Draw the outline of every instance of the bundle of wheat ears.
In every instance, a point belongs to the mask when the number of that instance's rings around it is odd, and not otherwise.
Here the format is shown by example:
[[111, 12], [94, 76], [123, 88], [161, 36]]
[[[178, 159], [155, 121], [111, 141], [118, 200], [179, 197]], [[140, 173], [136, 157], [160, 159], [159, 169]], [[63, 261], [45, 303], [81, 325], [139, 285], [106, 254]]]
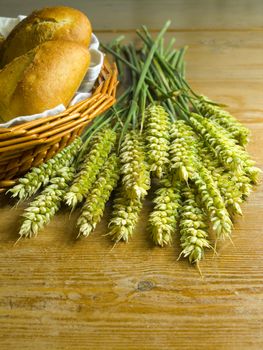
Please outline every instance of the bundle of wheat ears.
[[[149, 235], [155, 244], [163, 247], [171, 243], [175, 234], [180, 236], [181, 256], [187, 257], [191, 263], [198, 263], [204, 256], [205, 249], [215, 249], [216, 240], [231, 239], [234, 215], [242, 215], [241, 206], [259, 180], [260, 170], [256, 168], [245, 148], [249, 137], [249, 131], [217, 103], [195, 92], [186, 81], [184, 56], [185, 48], [174, 49], [174, 38], [164, 47], [164, 35], [169, 25], [168, 21], [154, 40], [145, 26], [136, 32], [141, 40], [141, 47], [137, 50], [133, 44], [122, 44], [122, 38], [118, 38], [103, 48], [115, 57], [119, 69], [120, 81], [129, 81], [118, 101], [110, 110], [98, 117], [82, 136], [46, 163], [30, 171], [8, 192], [21, 201], [35, 195], [33, 200], [23, 214], [23, 221], [19, 234], [19, 238], [35, 236], [52, 218], [64, 202], [72, 211], [77, 207], [81, 208], [76, 227], [76, 237], [88, 237], [102, 218], [106, 203], [112, 195], [113, 201], [108, 234], [114, 242], [124, 241], [129, 242], [139, 218], [143, 203], [153, 183], [159, 187], [154, 192], [153, 209], [149, 217]], [[216, 239], [209, 238], [214, 231]]]

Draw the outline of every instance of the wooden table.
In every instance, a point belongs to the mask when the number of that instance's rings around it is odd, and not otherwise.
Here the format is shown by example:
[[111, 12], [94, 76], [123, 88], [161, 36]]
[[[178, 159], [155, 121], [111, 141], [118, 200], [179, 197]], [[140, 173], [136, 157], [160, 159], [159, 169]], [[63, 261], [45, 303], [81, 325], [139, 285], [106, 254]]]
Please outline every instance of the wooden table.
[[[145, 204], [142, 217], [133, 238], [129, 244], [119, 244], [115, 249], [106, 235], [109, 210], [95, 232], [87, 240], [75, 241], [76, 232], [75, 228], [76, 212], [69, 218], [68, 212], [61, 212], [36, 239], [21, 241], [14, 247], [23, 205], [14, 208], [15, 202], [1, 197], [0, 225], [0, 349], [42, 350], [72, 349], [111, 349], [115, 350], [132, 349], [263, 349], [263, 221], [263, 196], [262, 187], [258, 187], [243, 208], [244, 216], [236, 220], [233, 235], [234, 247], [229, 240], [218, 246], [219, 256], [214, 258], [212, 253], [208, 253], [206, 259], [201, 265], [204, 278], [185, 260], [177, 261], [179, 251], [177, 238], [171, 247], [163, 249], [153, 247], [146, 229], [146, 221], [150, 208], [149, 202]], [[178, 46], [189, 45], [187, 56], [187, 75], [194, 88], [214, 99], [229, 105], [229, 110], [241, 120], [253, 132], [249, 150], [261, 168], [263, 164], [263, 43], [262, 39], [263, 1], [178, 1], [104, 1], [64, 1], [64, 4], [76, 6], [87, 12], [100, 39], [105, 42], [122, 33], [131, 39], [135, 38], [134, 29], [144, 22], [153, 30], [158, 30], [166, 19], [171, 18], [173, 22], [168, 37], [176, 36]], [[12, 16], [18, 13], [29, 13], [34, 7], [59, 3], [55, 1], [9, 1], [0, 2], [1, 16]]]

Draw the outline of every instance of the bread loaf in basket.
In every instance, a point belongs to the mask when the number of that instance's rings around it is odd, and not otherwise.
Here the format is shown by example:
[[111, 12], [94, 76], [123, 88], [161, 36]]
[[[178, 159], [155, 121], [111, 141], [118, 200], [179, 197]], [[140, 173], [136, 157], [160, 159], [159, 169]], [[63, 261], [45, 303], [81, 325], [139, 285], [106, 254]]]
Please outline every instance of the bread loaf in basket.
[[15, 58], [24, 54], [44, 42], [52, 40], [60, 40], [73, 41], [88, 48], [91, 38], [92, 30], [90, 22], [85, 14], [78, 10], [70, 7], [59, 6], [55, 7], [45, 8], [34, 12], [20, 22], [10, 33], [3, 44], [0, 51], [0, 66], [1, 68], [10, 62]]
[[90, 62], [90, 55], [88, 50], [83, 46], [71, 41], [66, 41], [58, 40], [44, 42], [28, 52], [16, 58], [6, 65], [0, 72], [0, 119], [7, 121], [17, 116], [37, 114], [61, 104], [67, 106], [79, 87], [88, 69]]
[[46, 161], [72, 142], [75, 138], [81, 134], [86, 126], [97, 116], [101, 114], [109, 108], [115, 103], [116, 88], [118, 83], [117, 78], [117, 69], [115, 64], [112, 65], [105, 59], [103, 68], [101, 72], [96, 85], [94, 88], [92, 96], [77, 104], [68, 108], [63, 112], [57, 115], [42, 118], [9, 128], [0, 128], [0, 192], [4, 192], [10, 187], [14, 185], [19, 177], [26, 173], [31, 167], [36, 166]]
[[[84, 40], [85, 44], [90, 40], [91, 28], [84, 20], [72, 22], [64, 17], [67, 12], [63, 6], [61, 10], [57, 8], [46, 9], [35, 12], [17, 25], [4, 42], [1, 51], [1, 62], [5, 65], [0, 74], [0, 114], [9, 118], [18, 115], [33, 114], [62, 103], [67, 107], [74, 92], [78, 87], [84, 75], [90, 60], [87, 48], [79, 41]], [[103, 67], [90, 97], [70, 107], [58, 114], [29, 121], [9, 127], [0, 127], [0, 193], [15, 184], [17, 179], [28, 171], [31, 167], [36, 166], [46, 161], [72, 142], [95, 117], [102, 113], [114, 104], [117, 84], [117, 69], [115, 64], [111, 65], [105, 58]], [[49, 33], [52, 33], [42, 41], [41, 36], [36, 36], [36, 41], [32, 44], [32, 35], [40, 32], [38, 26], [54, 25]], [[25, 39], [21, 39], [22, 46], [15, 49], [23, 35], [22, 29], [25, 30], [29, 28]], [[81, 35], [80, 26], [85, 32], [85, 36]], [[68, 38], [63, 37], [67, 32]]]

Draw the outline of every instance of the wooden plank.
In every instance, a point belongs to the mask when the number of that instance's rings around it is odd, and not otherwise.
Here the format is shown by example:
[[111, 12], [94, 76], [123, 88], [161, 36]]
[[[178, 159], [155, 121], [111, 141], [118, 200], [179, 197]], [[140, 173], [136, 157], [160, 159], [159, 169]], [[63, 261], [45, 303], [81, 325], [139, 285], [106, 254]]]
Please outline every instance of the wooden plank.
[[[113, 1], [105, 0], [95, 1], [77, 0], [73, 2], [70, 0], [64, 0], [63, 5], [76, 7], [85, 12], [89, 17], [95, 30], [104, 31], [125, 31], [137, 28], [143, 23], [153, 29], [159, 29], [167, 19], [173, 20], [172, 29], [194, 30], [199, 29], [227, 30], [231, 29], [240, 30], [248, 29], [252, 30], [262, 30], [262, 22], [263, 2], [260, 0], [230, 0], [226, 1], [206, 0], [161, 0], [146, 0], [142, 1], [126, 0], [117, 0]], [[0, 7], [1, 16], [17, 16], [17, 14], [28, 14], [37, 8], [57, 5], [61, 5], [61, 1], [57, 0], [29, 0], [25, 1], [17, 0], [1, 0]]]
[[83, 349], [89, 345], [91, 349], [133, 349], [137, 347], [144, 349], [175, 349], [178, 345], [191, 348], [191, 344], [201, 342], [204, 348], [235, 349], [241, 345], [245, 348], [259, 348], [262, 343], [262, 274], [263, 270], [262, 245], [262, 226], [259, 218], [263, 213], [262, 189], [259, 189], [244, 207], [244, 219], [237, 220], [233, 237], [235, 248], [228, 241], [220, 244], [218, 257], [214, 258], [212, 253], [207, 253], [207, 258], [201, 266], [205, 279], [201, 279], [196, 270], [185, 261], [176, 262], [179, 252], [177, 239], [172, 247], [165, 249], [154, 248], [145, 229], [145, 224], [150, 206], [146, 204], [140, 222], [132, 240], [128, 245], [121, 244], [111, 251], [112, 244], [104, 235], [107, 231], [108, 210], [106, 217], [89, 239], [74, 243], [76, 212], [70, 219], [63, 212], [34, 240], [20, 242], [16, 247], [12, 247], [22, 208], [10, 211], [10, 205], [3, 206], [1, 213], [1, 238], [0, 313], [2, 317], [1, 332], [4, 348], [15, 349], [15, 344], [23, 345], [23, 349], [42, 348], [49, 345], [54, 349]]

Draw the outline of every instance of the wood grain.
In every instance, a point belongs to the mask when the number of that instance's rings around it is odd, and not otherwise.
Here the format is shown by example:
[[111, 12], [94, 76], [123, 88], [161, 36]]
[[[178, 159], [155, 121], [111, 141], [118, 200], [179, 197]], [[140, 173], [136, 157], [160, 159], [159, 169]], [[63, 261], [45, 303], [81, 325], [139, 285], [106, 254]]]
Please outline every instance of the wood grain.
[[219, 0], [131, 0], [98, 0], [94, 1], [80, 0], [36, 0], [29, 0], [25, 1], [17, 0], [1, 0], [0, 6], [1, 16], [11, 17], [20, 14], [27, 14], [31, 13], [33, 9], [50, 6], [58, 5], [73, 6], [85, 12], [91, 20], [93, 27], [97, 31], [127, 31], [138, 28], [141, 24], [145, 24], [155, 30], [159, 29], [167, 19], [172, 19], [172, 29], [188, 31], [204, 29], [225, 31], [226, 30], [236, 30], [240, 31], [249, 30], [262, 30], [262, 0], [229, 0], [225, 1]]
[[[0, 339], [1, 349], [43, 350], [49, 348], [53, 350], [64, 349], [118, 350], [129, 349], [203, 349], [242, 350], [263, 348], [263, 230], [263, 187], [259, 186], [243, 207], [244, 216], [236, 220], [233, 235], [234, 246], [228, 241], [222, 242], [218, 248], [219, 254], [216, 258], [210, 251], [201, 265], [204, 278], [200, 277], [197, 271], [184, 260], [177, 261], [179, 250], [177, 237], [171, 247], [161, 249], [153, 246], [146, 228], [147, 217], [151, 209], [150, 199], [145, 204], [142, 215], [133, 238], [129, 244], [119, 244], [112, 250], [112, 243], [106, 235], [110, 209], [108, 205], [104, 219], [93, 234], [87, 240], [75, 241], [77, 212], [70, 217], [64, 209], [36, 239], [21, 241], [14, 247], [23, 206], [15, 207], [15, 202], [7, 197], [0, 197]], [[263, 45], [261, 31], [248, 30], [243, 32], [230, 30], [226, 33], [226, 28], [242, 28], [258, 26], [263, 7], [261, 2], [252, 0], [250, 9], [246, 1], [212, 2], [217, 5], [204, 7], [204, 2], [200, 1], [204, 14], [204, 23], [197, 17], [193, 23], [201, 28], [207, 25], [208, 17], [215, 18], [221, 14], [218, 30], [193, 31], [187, 30], [193, 27], [182, 18], [180, 23], [185, 26], [186, 30], [168, 34], [176, 35], [178, 45], [190, 45], [187, 55], [187, 76], [196, 89], [214, 99], [229, 104], [229, 109], [252, 130], [252, 139], [248, 149], [259, 166], [263, 169], [263, 98]], [[89, 4], [99, 24], [97, 28], [124, 29], [137, 26], [138, 21], [149, 20], [146, 1], [134, 2], [141, 10], [139, 19], [127, 13], [119, 1], [113, 2], [103, 1]], [[102, 3], [106, 12], [120, 5], [129, 20], [104, 16], [105, 26], [101, 14]], [[166, 6], [153, 0], [153, 7], [161, 16], [168, 16]], [[177, 1], [178, 7], [167, 0], [166, 3], [174, 13], [183, 7], [183, 2]], [[239, 9], [237, 22], [237, 14], [233, 14], [233, 24], [229, 19], [229, 13], [234, 5]], [[184, 5], [184, 17], [193, 16], [194, 9]], [[102, 41], [113, 39], [113, 34], [106, 32], [99, 35]], [[29, 1], [23, 5], [27, 11], [33, 2]], [[1, 12], [6, 14], [3, 0], [0, 5]], [[127, 40], [134, 40], [134, 34], [128, 33]], [[254, 6], [261, 7], [261, 12], [254, 10]], [[12, 7], [14, 13], [18, 7]]]

